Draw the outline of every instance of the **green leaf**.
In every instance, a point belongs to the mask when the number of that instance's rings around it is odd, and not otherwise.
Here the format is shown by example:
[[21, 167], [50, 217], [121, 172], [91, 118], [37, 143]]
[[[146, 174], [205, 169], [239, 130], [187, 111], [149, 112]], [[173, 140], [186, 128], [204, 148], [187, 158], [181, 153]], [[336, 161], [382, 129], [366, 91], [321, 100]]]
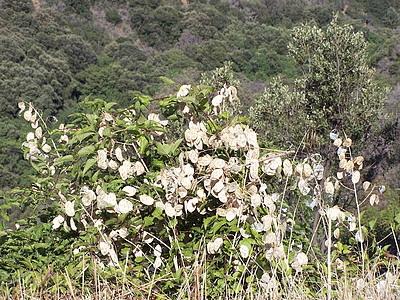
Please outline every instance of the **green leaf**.
[[145, 136], [141, 135], [143, 136], [139, 136], [138, 140], [140, 147], [139, 151], [141, 155], [142, 154], [143, 154], [148, 144], [148, 141]]
[[83, 171], [82, 176], [95, 164], [96, 164], [97, 160], [96, 158], [91, 158], [90, 160], [89, 158], [85, 164]]
[[104, 108], [105, 111], [109, 111], [110, 108], [118, 104], [119, 103], [114, 102], [110, 102], [106, 104]]
[[72, 155], [65, 155], [67, 156], [63, 156], [56, 159], [54, 163], [55, 166], [68, 162], [72, 161], [74, 158], [74, 156]]
[[160, 76], [159, 79], [165, 83], [170, 86], [174, 85], [175, 83], [174, 81], [164, 76]]
[[111, 128], [108, 127], [104, 129], [103, 134], [104, 137], [110, 137], [112, 136], [111, 132]]
[[214, 224], [213, 229], [213, 233], [216, 234], [219, 229], [228, 222], [225, 220], [227, 219], [223, 218], [224, 219]]
[[94, 152], [95, 150], [95, 146], [91, 145], [84, 147], [80, 150], [79, 151], [77, 154], [78, 157], [82, 157], [82, 156], [90, 154]]
[[158, 142], [156, 142], [157, 152], [158, 154], [163, 155], [169, 155], [173, 153], [179, 146], [183, 139], [178, 139], [177, 141], [171, 144], [162, 144]]

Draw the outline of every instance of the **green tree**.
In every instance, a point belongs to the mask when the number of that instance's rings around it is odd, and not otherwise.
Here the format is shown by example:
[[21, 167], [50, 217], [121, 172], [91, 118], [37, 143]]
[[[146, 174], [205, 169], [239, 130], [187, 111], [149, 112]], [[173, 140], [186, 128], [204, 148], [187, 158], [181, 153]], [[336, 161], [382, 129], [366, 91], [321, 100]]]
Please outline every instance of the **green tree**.
[[[309, 24], [294, 28], [292, 36], [292, 40], [289, 44], [289, 53], [301, 69], [304, 74], [296, 83], [294, 92], [302, 94], [306, 100], [300, 108], [305, 130], [310, 130], [317, 151], [320, 144], [324, 144], [329, 138], [329, 132], [333, 130], [344, 131], [356, 141], [360, 141], [367, 136], [371, 123], [377, 119], [381, 108], [383, 104], [384, 92], [374, 81], [374, 69], [368, 66], [367, 51], [367, 43], [361, 32], [355, 32], [351, 26], [347, 25], [340, 26], [337, 22], [337, 14], [325, 30]], [[274, 115], [278, 108], [262, 104], [265, 99], [261, 98], [253, 109], [253, 123], [270, 123], [269, 115]], [[290, 118], [285, 121], [291, 123]], [[275, 104], [279, 105], [279, 101]]]

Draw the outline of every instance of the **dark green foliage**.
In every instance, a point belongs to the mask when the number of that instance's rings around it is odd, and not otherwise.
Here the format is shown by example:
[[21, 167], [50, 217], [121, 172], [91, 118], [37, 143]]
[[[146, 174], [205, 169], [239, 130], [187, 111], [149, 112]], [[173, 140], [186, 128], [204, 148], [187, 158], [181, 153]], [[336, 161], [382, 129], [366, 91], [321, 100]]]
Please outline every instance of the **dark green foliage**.
[[115, 25], [119, 24], [122, 20], [122, 18], [119, 14], [117, 9], [114, 9], [106, 11], [106, 20], [111, 23]]
[[2, 8], [9, 9], [11, 9], [17, 12], [21, 12], [28, 13], [32, 12], [34, 8], [31, 0], [5, 0], [3, 1], [2, 2]]

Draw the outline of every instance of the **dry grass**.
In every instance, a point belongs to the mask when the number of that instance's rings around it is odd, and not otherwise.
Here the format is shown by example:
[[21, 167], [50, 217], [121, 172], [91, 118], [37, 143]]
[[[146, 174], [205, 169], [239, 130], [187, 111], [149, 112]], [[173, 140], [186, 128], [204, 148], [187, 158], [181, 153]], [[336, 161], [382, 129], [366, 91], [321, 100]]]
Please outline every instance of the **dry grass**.
[[[76, 300], [113, 299], [119, 300], [126, 299], [211, 299], [206, 288], [206, 277], [213, 275], [208, 273], [207, 258], [204, 250], [197, 253], [194, 264], [185, 268], [185, 280], [176, 294], [172, 295], [164, 295], [159, 288], [166, 281], [173, 280], [173, 276], [155, 279], [139, 284], [132, 281], [127, 276], [120, 282], [103, 278], [96, 272], [91, 283], [80, 282], [71, 278], [67, 270], [61, 274], [52, 274], [50, 270], [40, 279], [41, 284], [35, 287], [25, 285], [24, 277], [19, 276], [17, 285], [13, 287], [1, 284], [0, 299], [72, 299]], [[353, 299], [400, 299], [400, 265], [398, 260], [382, 260], [371, 265], [367, 264], [364, 273], [356, 276], [348, 275], [355, 273], [349, 271], [350, 267], [332, 264], [332, 299], [348, 300]], [[327, 299], [328, 277], [321, 268], [318, 274], [318, 281], [313, 285], [305, 274], [285, 275], [279, 278], [273, 271], [269, 280], [265, 283], [253, 274], [252, 278], [257, 285], [258, 289], [246, 290], [244, 277], [238, 280], [240, 288], [227, 290], [221, 293], [219, 299], [301, 299]], [[64, 286], [58, 283], [63, 279]], [[252, 274], [252, 270], [247, 270], [248, 274]], [[310, 288], [315, 292], [310, 294]], [[316, 262], [322, 267], [323, 263]]]

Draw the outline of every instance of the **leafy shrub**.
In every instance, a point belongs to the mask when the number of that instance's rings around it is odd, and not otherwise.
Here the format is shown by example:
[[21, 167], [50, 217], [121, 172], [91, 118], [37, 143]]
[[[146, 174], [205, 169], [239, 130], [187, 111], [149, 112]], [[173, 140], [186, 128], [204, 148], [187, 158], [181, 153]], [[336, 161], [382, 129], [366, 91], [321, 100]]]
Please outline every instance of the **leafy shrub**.
[[[259, 147], [256, 134], [246, 123], [246, 119], [231, 115], [225, 110], [238, 100], [236, 87], [225, 86], [218, 90], [203, 86], [182, 85], [177, 94], [160, 100], [157, 110], [149, 97], [137, 95], [133, 104], [127, 108], [114, 109], [115, 104], [98, 99], [86, 99], [70, 124], [61, 124], [56, 130], [48, 128], [41, 114], [29, 103], [20, 102], [19, 106], [24, 117], [34, 128], [24, 143], [25, 155], [38, 173], [35, 186], [28, 199], [50, 199], [52, 204], [43, 218], [47, 230], [52, 226], [54, 236], [69, 236], [75, 263], [86, 257], [92, 257], [91, 272], [95, 272], [96, 265], [115, 278], [132, 274], [141, 282], [150, 282], [160, 291], [169, 295], [186, 296], [203, 293], [213, 298], [223, 295], [235, 295], [243, 297], [247, 292], [255, 295], [278, 294], [295, 286], [297, 282], [304, 280], [301, 273], [312, 274], [317, 270], [309, 263], [312, 253], [309, 244], [317, 229], [325, 240], [328, 236], [327, 253], [328, 282], [331, 289], [332, 247], [331, 237], [334, 227], [349, 227], [359, 245], [364, 259], [364, 238], [358, 212], [346, 212], [331, 203], [333, 195], [337, 193], [341, 184], [353, 186], [355, 193], [354, 201], [359, 209], [355, 186], [361, 185], [360, 174], [364, 158], [351, 156], [351, 139], [342, 139], [335, 133], [330, 134], [338, 151], [341, 175], [325, 177], [320, 154], [296, 163], [292, 152], [265, 150]], [[319, 208], [324, 228], [315, 228], [313, 233], [306, 229], [310, 220], [297, 221], [297, 211], [302, 203]], [[170, 122], [178, 122], [185, 127], [184, 136], [175, 141], [167, 130]], [[314, 282], [304, 292], [312, 295], [319, 289]], [[214, 86], [220, 79], [217, 71]], [[334, 237], [339, 240], [339, 235], [335, 229]], [[299, 201], [296, 206], [289, 206], [295, 201]], [[78, 279], [85, 275], [75, 273]], [[3, 241], [1, 247], [10, 245]]]
[[107, 21], [115, 25], [119, 24], [122, 20], [122, 18], [119, 14], [117, 9], [113, 9], [106, 11], [106, 21]]

